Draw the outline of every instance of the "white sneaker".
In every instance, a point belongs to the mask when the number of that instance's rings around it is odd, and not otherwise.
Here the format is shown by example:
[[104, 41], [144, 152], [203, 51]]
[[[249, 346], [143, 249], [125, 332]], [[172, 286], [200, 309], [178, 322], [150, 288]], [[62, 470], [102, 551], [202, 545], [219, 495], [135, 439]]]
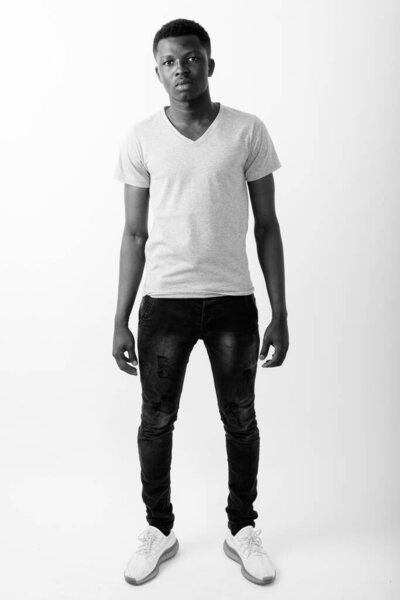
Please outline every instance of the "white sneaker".
[[129, 584], [138, 585], [144, 583], [156, 576], [159, 571], [159, 565], [176, 554], [180, 545], [172, 529], [167, 537], [157, 528], [153, 526], [149, 526], [137, 537], [142, 543], [131, 558], [126, 566], [124, 574], [125, 579]]
[[262, 584], [267, 584], [273, 582], [276, 576], [276, 571], [262, 545], [260, 537], [261, 529], [256, 530], [250, 525], [242, 528], [235, 536], [229, 531], [224, 542], [223, 548], [226, 555], [230, 558], [241, 564], [241, 572], [247, 579], [255, 583]]

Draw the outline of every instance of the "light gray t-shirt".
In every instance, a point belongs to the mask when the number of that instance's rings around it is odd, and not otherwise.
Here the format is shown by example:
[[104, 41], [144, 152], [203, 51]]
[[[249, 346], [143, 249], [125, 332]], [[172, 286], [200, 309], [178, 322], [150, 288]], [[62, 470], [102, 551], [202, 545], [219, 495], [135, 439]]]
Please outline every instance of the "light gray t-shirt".
[[166, 115], [165, 108], [130, 126], [122, 142], [114, 178], [130, 185], [150, 188], [149, 200], [154, 219], [145, 248], [145, 276], [143, 293], [155, 297], [181, 298], [194, 297], [200, 298], [224, 295], [250, 295], [254, 290], [249, 271], [246, 244], [249, 200], [246, 182], [256, 180], [280, 168], [281, 164], [264, 122], [257, 116], [220, 103], [220, 109], [215, 119], [200, 138], [192, 140], [180, 133]]

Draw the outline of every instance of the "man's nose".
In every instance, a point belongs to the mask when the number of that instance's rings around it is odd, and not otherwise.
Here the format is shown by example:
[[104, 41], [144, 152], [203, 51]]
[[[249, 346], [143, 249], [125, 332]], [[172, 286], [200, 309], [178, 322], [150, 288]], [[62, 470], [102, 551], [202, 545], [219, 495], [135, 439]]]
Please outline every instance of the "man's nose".
[[188, 63], [184, 60], [179, 60], [178, 58], [175, 74], [177, 75], [184, 74], [189, 72]]

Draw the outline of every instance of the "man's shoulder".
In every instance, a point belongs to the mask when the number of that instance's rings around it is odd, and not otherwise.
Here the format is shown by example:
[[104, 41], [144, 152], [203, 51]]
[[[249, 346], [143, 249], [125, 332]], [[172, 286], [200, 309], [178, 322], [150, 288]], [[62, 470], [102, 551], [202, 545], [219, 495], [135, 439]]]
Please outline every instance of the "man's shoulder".
[[255, 122], [261, 120], [256, 114], [236, 108], [230, 106], [224, 105], [225, 112], [233, 119], [237, 121], [242, 121], [247, 124], [251, 124]]
[[158, 130], [159, 126], [160, 118], [160, 111], [157, 111], [138, 119], [134, 120], [128, 128], [128, 135], [134, 135], [138, 137], [146, 136], [150, 132], [154, 130]]
[[243, 136], [247, 137], [252, 136], [254, 132], [264, 125], [264, 121], [257, 115], [251, 112], [224, 105], [226, 117], [226, 122], [229, 128], [235, 128], [236, 131], [241, 131]]

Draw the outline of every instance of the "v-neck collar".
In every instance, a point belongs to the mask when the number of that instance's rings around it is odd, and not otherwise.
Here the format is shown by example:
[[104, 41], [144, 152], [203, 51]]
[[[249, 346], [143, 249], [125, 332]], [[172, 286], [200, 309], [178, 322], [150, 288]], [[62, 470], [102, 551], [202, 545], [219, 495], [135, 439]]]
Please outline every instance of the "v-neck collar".
[[163, 120], [170, 130], [174, 132], [181, 140], [189, 144], [193, 145], [197, 145], [201, 143], [206, 139], [207, 139], [212, 132], [218, 125], [221, 119], [224, 108], [224, 106], [221, 102], [219, 103], [220, 107], [216, 116], [212, 122], [206, 130], [200, 137], [195, 140], [193, 140], [182, 134], [172, 123], [169, 119], [165, 111], [168, 106], [164, 106], [161, 112], [162, 114]]

